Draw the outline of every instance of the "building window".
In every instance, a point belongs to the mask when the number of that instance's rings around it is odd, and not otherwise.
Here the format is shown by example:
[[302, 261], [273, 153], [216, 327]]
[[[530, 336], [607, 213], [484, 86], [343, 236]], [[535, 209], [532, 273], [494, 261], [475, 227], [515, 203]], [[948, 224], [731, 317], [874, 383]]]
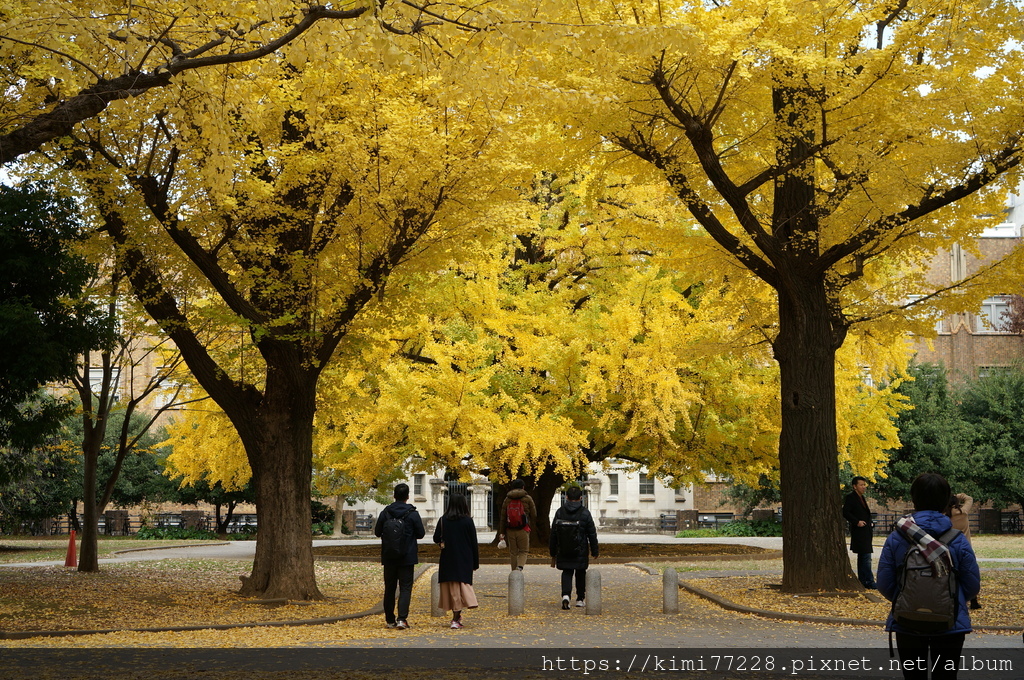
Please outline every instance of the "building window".
[[684, 502], [686, 499], [684, 494], [684, 490], [685, 490], [683, 486], [679, 486], [674, 489], [675, 501], [678, 502]]
[[[91, 366], [89, 369], [89, 377], [90, 389], [95, 398], [101, 394], [104, 369], [102, 366]], [[120, 367], [111, 367], [109, 393], [115, 401], [119, 394]]]
[[158, 367], [156, 374], [164, 376], [158, 381], [157, 385], [152, 394], [152, 407], [157, 409], [181, 407], [178, 402], [184, 389], [184, 385], [168, 377], [168, 369], [165, 367]]
[[413, 495], [417, 497], [424, 497], [424, 488], [425, 474], [415, 474], [413, 478]]
[[1009, 314], [1010, 309], [1008, 296], [997, 296], [986, 299], [982, 304], [981, 309], [976, 318], [975, 332], [984, 333], [999, 332], [1004, 330], [1008, 320], [1003, 316]]
[[639, 492], [641, 496], [647, 495], [650, 496], [654, 495], [655, 491], [654, 478], [645, 473], [640, 473], [639, 478]]
[[[940, 312], [934, 309], [926, 310], [913, 305], [906, 311], [909, 313], [922, 315], [929, 319], [934, 321], [934, 329], [936, 333], [943, 333], [943, 318]], [[924, 295], [910, 295], [907, 302], [915, 302], [925, 297]], [[952, 280], [957, 280], [963, 276], [957, 276]]]
[[619, 493], [619, 476], [616, 472], [608, 475], [608, 482], [609, 488], [608, 495], [611, 497], [617, 497]]
[[994, 377], [1011, 370], [1009, 366], [977, 366], [977, 378], [982, 379]]

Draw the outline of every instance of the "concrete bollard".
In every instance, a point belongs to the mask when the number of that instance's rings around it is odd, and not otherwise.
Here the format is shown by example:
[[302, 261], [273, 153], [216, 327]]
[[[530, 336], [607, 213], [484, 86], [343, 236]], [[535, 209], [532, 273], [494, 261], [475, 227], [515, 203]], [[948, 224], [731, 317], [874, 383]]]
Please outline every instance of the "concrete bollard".
[[668, 614], [679, 614], [679, 609], [678, 601], [679, 593], [678, 574], [674, 568], [668, 567], [663, 573], [663, 613]]
[[525, 581], [523, 572], [518, 569], [510, 572], [508, 579], [508, 616], [519, 616], [523, 614], [525, 610]]
[[588, 569], [586, 576], [586, 604], [585, 611], [586, 615], [601, 615], [602, 611], [601, 594], [601, 578], [600, 571], [593, 569]]
[[435, 570], [431, 577], [431, 598], [430, 615], [434, 617], [442, 617], [446, 615], [446, 611], [439, 608], [440, 598], [440, 588], [438, 576], [438, 572]]

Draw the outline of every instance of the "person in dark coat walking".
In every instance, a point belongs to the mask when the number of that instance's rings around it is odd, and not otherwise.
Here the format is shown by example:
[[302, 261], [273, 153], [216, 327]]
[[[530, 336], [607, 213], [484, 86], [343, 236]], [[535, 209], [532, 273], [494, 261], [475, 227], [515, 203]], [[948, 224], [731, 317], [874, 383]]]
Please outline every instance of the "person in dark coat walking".
[[589, 566], [589, 556], [598, 557], [599, 550], [595, 523], [589, 510], [584, 507], [582, 501], [582, 487], [572, 486], [566, 492], [566, 502], [556, 512], [552, 525], [549, 543], [549, 552], [554, 561], [554, 566], [561, 570], [561, 603], [563, 611], [569, 609], [573, 578], [575, 577], [577, 598], [576, 607], [585, 607], [586, 591], [586, 573]]
[[857, 475], [852, 481], [853, 490], [846, 496], [843, 507], [843, 517], [849, 522], [850, 538], [850, 550], [857, 554], [858, 579], [865, 588], [870, 589], [876, 588], [871, 559], [873, 548], [872, 540], [873, 534], [871, 514], [864, 494], [868, 485], [867, 479]]
[[449, 498], [448, 510], [438, 523], [432, 540], [441, 547], [438, 571], [438, 580], [440, 588], [439, 609], [452, 611], [451, 629], [463, 629], [462, 610], [476, 608], [478, 603], [473, 586], [473, 572], [479, 568], [479, 553], [476, 527], [471, 517], [467, 498], [461, 494], [452, 494]]
[[[407, 629], [409, 625], [407, 621], [413, 584], [414, 568], [418, 561], [418, 551], [417, 540], [425, 537], [425, 530], [420, 516], [415, 507], [407, 502], [409, 497], [409, 488], [407, 484], [401, 483], [395, 486], [394, 494], [395, 502], [384, 508], [378, 516], [374, 530], [375, 536], [382, 537], [384, 523], [391, 517], [402, 518], [405, 526], [405, 554], [403, 558], [396, 560], [385, 559], [382, 541], [382, 562], [385, 588], [383, 603], [387, 628]], [[395, 614], [396, 596], [396, 588], [398, 592], [397, 605], [397, 619]]]

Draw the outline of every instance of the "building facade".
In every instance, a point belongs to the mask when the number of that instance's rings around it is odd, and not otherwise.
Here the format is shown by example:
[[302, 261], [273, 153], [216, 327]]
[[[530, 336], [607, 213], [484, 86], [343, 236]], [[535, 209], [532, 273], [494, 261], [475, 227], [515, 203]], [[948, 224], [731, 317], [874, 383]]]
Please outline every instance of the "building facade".
[[[1008, 289], [985, 299], [978, 309], [967, 310], [947, 316], [936, 323], [937, 337], [930, 342], [921, 338], [915, 341], [917, 363], [943, 364], [953, 382], [980, 377], [1024, 359], [1024, 338], [1008, 330], [1004, 315], [1009, 309], [1011, 295], [1024, 293], [1008, 283]], [[1018, 189], [1018, 195], [1012, 194], [1008, 197], [1002, 223], [985, 230], [975, 244], [976, 254], [958, 244], [936, 256], [928, 276], [928, 283], [936, 289], [967, 279], [984, 267], [1003, 258], [1021, 243], [1021, 230], [1024, 223], [1024, 190]]]

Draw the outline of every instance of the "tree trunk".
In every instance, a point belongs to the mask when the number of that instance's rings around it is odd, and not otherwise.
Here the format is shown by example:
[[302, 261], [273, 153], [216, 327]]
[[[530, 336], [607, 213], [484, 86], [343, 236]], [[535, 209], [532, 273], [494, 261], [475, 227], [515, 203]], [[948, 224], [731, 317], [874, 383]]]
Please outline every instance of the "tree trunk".
[[340, 538], [343, 536], [344, 520], [343, 513], [346, 501], [346, 497], [340, 494], [336, 496], [334, 519], [332, 533], [332, 538]]
[[83, 457], [83, 521], [78, 568], [78, 572], [98, 572], [98, 517], [104, 508], [97, 503], [98, 473], [98, 458], [104, 434], [105, 428], [92, 426], [86, 421], [82, 445]]
[[532, 539], [545, 550], [550, 537], [550, 520], [552, 501], [559, 488], [567, 481], [565, 477], [555, 472], [552, 467], [547, 467], [541, 475], [535, 479], [534, 487], [530, 493], [534, 500], [537, 507], [538, 525]]
[[850, 590], [859, 587], [845, 547], [838, 474], [835, 387], [835, 336], [831, 326], [824, 278], [794, 277], [785, 294], [779, 294], [780, 332], [773, 345], [781, 376], [781, 429], [779, 449], [783, 514], [783, 591], [788, 592], [808, 592], [820, 590]]
[[265, 599], [314, 600], [324, 599], [315, 582], [311, 526], [312, 456], [312, 435], [315, 406], [316, 376], [298, 366], [285, 368], [268, 366], [266, 386], [255, 433], [251, 427], [238, 428], [247, 432], [243, 439], [252, 470], [258, 518], [256, 553], [251, 575], [244, 579], [240, 594], [244, 596], [259, 596]]

